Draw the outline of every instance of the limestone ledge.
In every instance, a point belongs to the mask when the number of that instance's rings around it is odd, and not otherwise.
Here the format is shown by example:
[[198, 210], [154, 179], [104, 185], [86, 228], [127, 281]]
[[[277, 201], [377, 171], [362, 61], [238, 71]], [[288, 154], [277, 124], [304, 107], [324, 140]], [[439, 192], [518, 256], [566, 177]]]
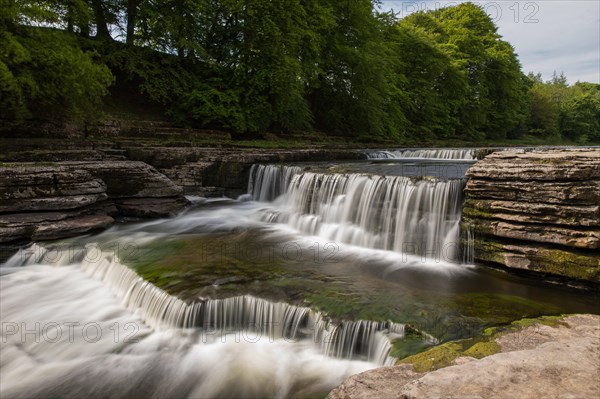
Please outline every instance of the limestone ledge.
[[173, 215], [188, 203], [182, 195], [182, 189], [150, 165], [135, 161], [75, 162], [39, 163], [5, 163], [0, 165], [0, 242], [35, 240], [45, 240], [66, 237], [103, 229], [113, 224], [115, 216], [153, 217]]
[[465, 190], [466, 197], [461, 225], [463, 233], [469, 231], [472, 237], [471, 248], [476, 261], [491, 263], [510, 268], [521, 269], [586, 281], [600, 282], [600, 204], [600, 148], [574, 148], [569, 149], [535, 150], [508, 150], [492, 153], [472, 166], [467, 172], [468, 180]]

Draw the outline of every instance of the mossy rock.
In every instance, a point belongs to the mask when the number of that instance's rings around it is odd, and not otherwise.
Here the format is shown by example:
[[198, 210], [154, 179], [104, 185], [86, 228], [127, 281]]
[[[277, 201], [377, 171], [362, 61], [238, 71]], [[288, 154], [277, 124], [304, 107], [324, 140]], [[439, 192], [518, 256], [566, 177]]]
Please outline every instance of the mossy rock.
[[531, 270], [582, 280], [590, 281], [600, 283], [600, 257], [591, 255], [579, 254], [564, 250], [556, 249], [539, 249], [536, 253], [527, 256], [531, 263]]
[[569, 326], [564, 321], [564, 315], [559, 316], [543, 316], [536, 318], [529, 318], [518, 320], [504, 326], [488, 328], [473, 338], [448, 342], [444, 343], [412, 356], [406, 357], [398, 361], [398, 364], [411, 364], [416, 372], [428, 372], [449, 366], [453, 364], [454, 360], [460, 357], [471, 357], [479, 359], [501, 352], [502, 348], [495, 340], [508, 333], [519, 331], [525, 328], [538, 324], [548, 325], [552, 327], [565, 326]]
[[560, 312], [559, 308], [545, 303], [541, 303], [513, 295], [481, 293], [468, 293], [455, 296], [454, 304], [463, 315], [469, 317], [475, 317], [481, 320], [484, 325], [495, 325], [506, 324], [518, 319], [529, 317], [537, 317], [546, 314], [555, 314]]
[[455, 358], [462, 356], [463, 346], [460, 342], [448, 342], [432, 348], [424, 352], [404, 358], [398, 363], [405, 364], [412, 364], [416, 372], [428, 372], [451, 365]]
[[479, 359], [497, 353], [501, 351], [501, 347], [497, 343], [493, 341], [481, 341], [483, 342], [478, 342], [463, 352], [465, 356], [473, 357]]

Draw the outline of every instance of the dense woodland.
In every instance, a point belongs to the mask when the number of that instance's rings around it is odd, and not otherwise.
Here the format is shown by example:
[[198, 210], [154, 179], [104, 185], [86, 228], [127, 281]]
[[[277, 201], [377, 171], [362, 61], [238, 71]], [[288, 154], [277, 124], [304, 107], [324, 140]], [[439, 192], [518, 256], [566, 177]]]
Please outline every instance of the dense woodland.
[[513, 47], [501, 38], [494, 23], [478, 6], [469, 3], [430, 12], [418, 12], [402, 19], [380, 10], [378, 3], [368, 0], [51, 0], [27, 1], [0, 0], [0, 117], [6, 119], [54, 118], [86, 120], [103, 117], [98, 110], [119, 96], [134, 102], [144, 101], [159, 108], [172, 123], [183, 126], [224, 129], [241, 136], [270, 131], [279, 133], [317, 130], [358, 139], [404, 142], [418, 136], [419, 140], [463, 139], [474, 142], [534, 136], [550, 140], [563, 139], [580, 143], [600, 141], [600, 85], [589, 83], [568, 84], [563, 74], [544, 82], [540, 75], [524, 74]]

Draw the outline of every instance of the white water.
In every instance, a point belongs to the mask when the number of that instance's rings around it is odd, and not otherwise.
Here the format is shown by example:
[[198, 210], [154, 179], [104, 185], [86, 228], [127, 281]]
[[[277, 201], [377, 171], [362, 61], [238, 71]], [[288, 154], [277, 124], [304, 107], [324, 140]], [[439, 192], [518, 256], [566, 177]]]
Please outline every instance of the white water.
[[[8, 262], [13, 271], [0, 277], [0, 308], [2, 319], [2, 358], [0, 362], [0, 397], [64, 396], [69, 397], [101, 396], [110, 397], [146, 396], [151, 397], [285, 397], [291, 395], [313, 395], [329, 390], [349, 375], [375, 367], [375, 362], [341, 359], [353, 356], [362, 344], [368, 348], [363, 357], [386, 363], [389, 347], [385, 326], [400, 337], [403, 326], [387, 323], [363, 322], [333, 323], [309, 309], [247, 297], [240, 297], [189, 305], [142, 280], [113, 256], [106, 254], [98, 258], [82, 251], [74, 257], [83, 259], [78, 263], [65, 265], [63, 260], [47, 266], [43, 248], [37, 247], [29, 251], [36, 254], [20, 260], [15, 257]], [[202, 328], [175, 328], [199, 324]]]
[[[292, 341], [306, 338], [313, 341], [325, 355], [349, 359], [361, 357], [380, 365], [393, 363], [394, 359], [387, 358], [391, 347], [387, 334], [392, 332], [395, 339], [403, 336], [404, 326], [396, 323], [359, 320], [336, 322], [306, 307], [296, 306], [281, 302], [276, 303], [247, 295], [222, 299], [203, 299], [189, 304], [167, 293], [141, 278], [132, 270], [121, 263], [114, 253], [99, 253], [96, 246], [88, 244], [87, 248], [52, 262], [59, 267], [74, 259], [80, 259], [79, 263], [71, 264], [93, 279], [104, 282], [124, 307], [134, 312], [148, 326], [161, 329], [176, 328], [186, 329], [199, 327], [206, 336], [238, 331], [252, 332], [255, 336]], [[30, 249], [16, 254], [5, 264], [11, 267], [44, 264], [48, 260], [50, 251], [35, 244]]]
[[434, 159], [459, 160], [474, 160], [474, 149], [404, 149], [406, 150], [375, 151], [367, 153], [367, 157], [370, 159], [394, 159], [411, 158]]
[[292, 178], [301, 171], [300, 167], [293, 166], [273, 165], [264, 165], [256, 164], [251, 167], [248, 189], [248, 193], [251, 194], [253, 199], [257, 201], [272, 201], [287, 191]]
[[[2, 324], [0, 371], [0, 397], [192, 397], [265, 397], [316, 396], [328, 391], [348, 376], [381, 365], [392, 364], [390, 339], [404, 337], [404, 325], [385, 321], [356, 320], [336, 321], [305, 307], [273, 302], [245, 295], [224, 299], [198, 299], [190, 303], [173, 296], [142, 279], [133, 271], [121, 263], [115, 253], [97, 250], [93, 245], [82, 248], [86, 240], [73, 239], [79, 249], [59, 259], [43, 247], [34, 245], [27, 251], [18, 253], [0, 268], [0, 313]], [[274, 166], [254, 166], [248, 189], [255, 199], [274, 202], [268, 204], [246, 203], [209, 212], [192, 212], [170, 220], [156, 221], [108, 230], [102, 239], [124, 238], [140, 243], [173, 235], [229, 231], [243, 226], [255, 228], [269, 222], [305, 234], [370, 250], [379, 249], [418, 254], [443, 253], [444, 258], [454, 258], [463, 181], [413, 180], [405, 177], [358, 174], [323, 174], [304, 172], [298, 167]], [[435, 338], [423, 334], [426, 339], [435, 343]]]
[[[259, 175], [256, 181], [270, 187], [275, 180], [278, 186], [284, 177], [290, 179], [287, 190], [275, 202], [276, 208], [266, 209], [262, 220], [271, 223], [284, 223], [304, 234], [318, 236], [330, 241], [345, 243], [366, 248], [387, 250], [415, 255], [424, 255], [436, 261], [459, 262], [459, 227], [463, 197], [464, 180], [460, 179], [442, 181], [434, 179], [415, 180], [401, 176], [385, 176], [358, 174], [325, 174], [299, 171], [294, 167], [293, 171], [287, 171], [285, 166], [266, 166], [256, 171]], [[261, 193], [269, 190], [255, 183], [252, 187], [255, 192]]]

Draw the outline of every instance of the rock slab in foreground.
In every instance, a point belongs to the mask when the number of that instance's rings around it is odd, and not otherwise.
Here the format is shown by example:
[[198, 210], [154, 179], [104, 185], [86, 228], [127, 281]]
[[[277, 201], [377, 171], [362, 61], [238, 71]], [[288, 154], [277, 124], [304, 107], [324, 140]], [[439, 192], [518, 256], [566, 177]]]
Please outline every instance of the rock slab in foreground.
[[424, 374], [416, 373], [407, 365], [375, 369], [351, 377], [329, 394], [328, 399], [389, 398], [514, 398], [531, 399], [560, 397], [571, 398], [600, 398], [600, 315], [575, 315], [564, 318], [564, 325], [553, 327], [536, 323], [519, 331], [506, 334], [496, 339], [503, 352], [480, 359], [460, 358], [455, 360], [455, 365]]
[[493, 153], [472, 166], [466, 174], [469, 179], [465, 189], [466, 199], [463, 211], [462, 230], [472, 232], [471, 241], [463, 243], [471, 246], [475, 260], [501, 265], [505, 267], [528, 270], [581, 280], [600, 282], [600, 197], [600, 149], [581, 149], [529, 150], [510, 150]]
[[182, 194], [182, 189], [152, 167], [142, 162], [126, 161], [104, 162], [17, 163], [3, 164], [0, 168], [0, 243], [22, 240], [46, 240], [72, 236], [104, 229], [112, 224], [115, 216], [156, 217], [173, 215], [188, 203]]

